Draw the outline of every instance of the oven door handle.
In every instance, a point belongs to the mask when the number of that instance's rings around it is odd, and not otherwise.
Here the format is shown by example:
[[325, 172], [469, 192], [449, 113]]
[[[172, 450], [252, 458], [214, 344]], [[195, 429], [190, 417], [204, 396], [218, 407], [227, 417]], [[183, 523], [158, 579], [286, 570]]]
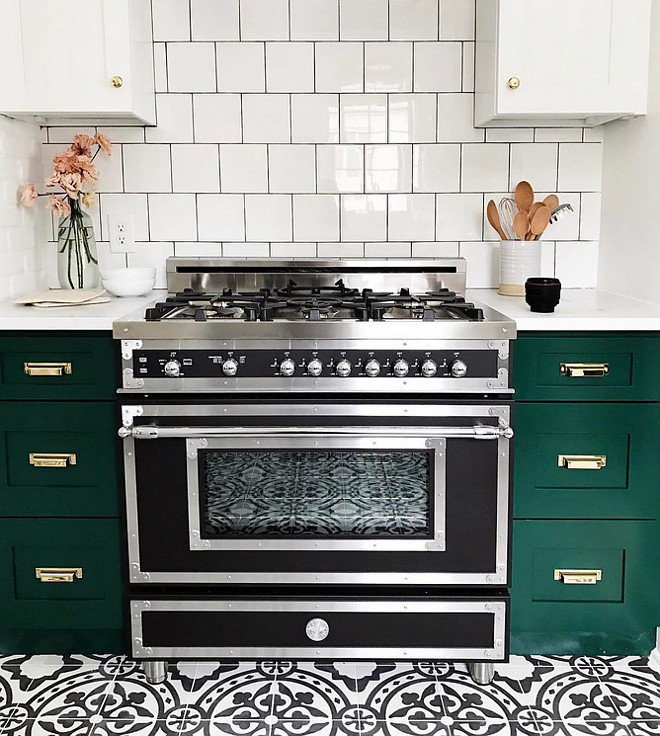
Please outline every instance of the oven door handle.
[[122, 439], [128, 438], [152, 440], [162, 438], [200, 438], [230, 436], [255, 437], [267, 437], [276, 438], [282, 436], [306, 437], [313, 436], [353, 436], [357, 435], [380, 436], [414, 436], [427, 437], [431, 435], [448, 439], [463, 438], [482, 440], [511, 439], [514, 433], [512, 427], [478, 425], [470, 427], [332, 427], [327, 428], [313, 427], [289, 427], [267, 428], [239, 427], [167, 427], [151, 425], [143, 425], [129, 428], [123, 427], [117, 432]]

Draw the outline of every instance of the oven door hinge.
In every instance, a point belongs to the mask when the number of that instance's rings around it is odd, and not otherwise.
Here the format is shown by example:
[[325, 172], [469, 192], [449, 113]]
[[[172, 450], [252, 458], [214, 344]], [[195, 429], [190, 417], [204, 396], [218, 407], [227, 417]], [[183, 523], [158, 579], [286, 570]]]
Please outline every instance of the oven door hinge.
[[122, 416], [122, 423], [124, 428], [128, 428], [133, 427], [134, 422], [134, 418], [143, 414], [143, 407], [138, 405], [124, 405], [121, 410]]

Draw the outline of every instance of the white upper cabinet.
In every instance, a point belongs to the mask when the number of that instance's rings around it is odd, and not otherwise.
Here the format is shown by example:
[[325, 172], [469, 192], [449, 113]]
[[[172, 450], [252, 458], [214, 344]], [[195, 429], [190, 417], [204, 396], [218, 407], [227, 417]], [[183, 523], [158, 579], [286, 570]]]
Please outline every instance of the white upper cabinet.
[[475, 126], [528, 126], [595, 125], [624, 116], [646, 114], [647, 101], [651, 0], [500, 0], [477, 0]]
[[153, 58], [150, 0], [2, 0], [0, 7], [0, 58], [5, 71], [0, 90], [0, 112], [18, 118], [34, 120], [43, 124], [155, 124], [155, 110]]

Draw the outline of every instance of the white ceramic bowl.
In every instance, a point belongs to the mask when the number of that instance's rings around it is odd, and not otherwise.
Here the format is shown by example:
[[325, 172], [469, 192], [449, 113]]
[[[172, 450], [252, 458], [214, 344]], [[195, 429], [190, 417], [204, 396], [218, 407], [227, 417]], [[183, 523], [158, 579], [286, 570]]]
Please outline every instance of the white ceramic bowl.
[[101, 270], [101, 279], [114, 282], [125, 282], [146, 281], [151, 279], [155, 280], [156, 273], [156, 269], [151, 267], [146, 267], [142, 268], [125, 268]]
[[155, 274], [153, 278], [137, 280], [103, 279], [102, 284], [104, 289], [111, 294], [118, 297], [135, 297], [145, 295], [153, 289], [155, 282]]

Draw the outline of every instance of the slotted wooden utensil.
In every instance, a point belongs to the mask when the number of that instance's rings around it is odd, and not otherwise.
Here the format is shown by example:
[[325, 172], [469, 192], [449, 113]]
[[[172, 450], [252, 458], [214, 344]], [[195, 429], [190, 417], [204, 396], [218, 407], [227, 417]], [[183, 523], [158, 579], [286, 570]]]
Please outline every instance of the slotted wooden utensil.
[[503, 241], [508, 239], [502, 227], [497, 207], [493, 199], [488, 202], [487, 209], [487, 217], [489, 222], [493, 228], [498, 234]]
[[532, 186], [526, 181], [520, 181], [516, 187], [514, 197], [517, 204], [520, 210], [527, 213], [534, 202], [534, 194]]

